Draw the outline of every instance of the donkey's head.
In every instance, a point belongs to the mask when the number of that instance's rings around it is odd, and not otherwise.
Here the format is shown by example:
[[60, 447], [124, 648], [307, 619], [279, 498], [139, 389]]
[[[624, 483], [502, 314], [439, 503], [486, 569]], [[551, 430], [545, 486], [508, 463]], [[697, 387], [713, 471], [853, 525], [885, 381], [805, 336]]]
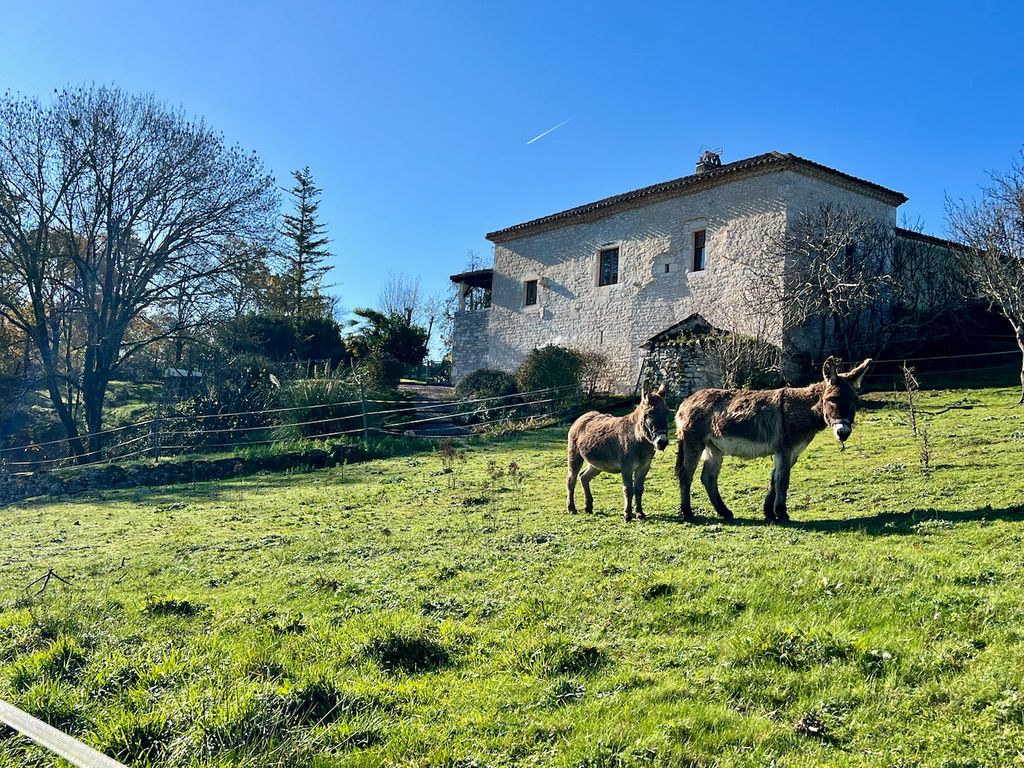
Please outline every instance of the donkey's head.
[[662, 383], [657, 390], [650, 391], [649, 386], [645, 383], [642, 397], [637, 409], [640, 419], [639, 425], [642, 429], [644, 438], [653, 444], [658, 451], [664, 450], [668, 444], [667, 428], [669, 415], [669, 410], [664, 399], [666, 392], [666, 384]]
[[821, 404], [823, 417], [826, 425], [831, 428], [837, 439], [843, 444], [852, 432], [858, 400], [858, 394], [864, 375], [873, 360], [867, 359], [848, 373], [838, 373], [838, 362], [833, 356], [824, 362], [823, 371], [825, 386], [822, 391]]

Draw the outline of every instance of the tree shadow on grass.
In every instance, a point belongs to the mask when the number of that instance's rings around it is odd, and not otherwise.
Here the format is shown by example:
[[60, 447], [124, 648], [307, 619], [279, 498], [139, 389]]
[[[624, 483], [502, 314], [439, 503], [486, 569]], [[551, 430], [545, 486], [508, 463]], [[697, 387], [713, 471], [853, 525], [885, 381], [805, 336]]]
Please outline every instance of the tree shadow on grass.
[[787, 525], [807, 530], [830, 533], [861, 532], [871, 535], [905, 535], [921, 533], [931, 527], [953, 526], [958, 524], [988, 521], [1006, 521], [1019, 522], [1024, 521], [1024, 505], [997, 508], [987, 505], [969, 510], [913, 509], [907, 512], [885, 512], [870, 516], [841, 519], [798, 520]]
[[131, 503], [156, 506], [179, 503], [219, 501], [238, 501], [240, 494], [256, 492], [264, 494], [286, 489], [294, 486], [298, 478], [323, 470], [314, 470], [242, 475], [226, 478], [197, 480], [193, 482], [186, 480], [164, 485], [145, 485], [99, 489], [92, 489], [74, 494], [29, 497], [16, 502], [11, 505], [27, 508], [57, 504], [66, 505], [94, 505], [98, 503]]
[[717, 517], [696, 517], [691, 521], [685, 521], [677, 516], [666, 516], [661, 519], [693, 525], [715, 525], [749, 527], [771, 527], [793, 530], [802, 530], [825, 533], [863, 533], [874, 536], [907, 535], [920, 534], [931, 529], [966, 523], [993, 521], [1024, 522], [1024, 505], [997, 508], [987, 505], [969, 510], [913, 509], [907, 512], [884, 512], [869, 516], [804, 520], [798, 519], [783, 523], [766, 520], [762, 517], [737, 517], [729, 522]]

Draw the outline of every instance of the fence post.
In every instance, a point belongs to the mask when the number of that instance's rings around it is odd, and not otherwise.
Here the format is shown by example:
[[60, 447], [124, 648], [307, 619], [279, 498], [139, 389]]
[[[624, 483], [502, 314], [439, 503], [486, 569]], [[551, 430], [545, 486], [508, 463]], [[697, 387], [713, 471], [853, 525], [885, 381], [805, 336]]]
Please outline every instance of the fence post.
[[364, 441], [368, 441], [368, 425], [367, 408], [364, 385], [362, 379], [357, 379], [359, 386], [361, 405], [363, 428], [363, 435]]
[[367, 408], [364, 385], [362, 377], [357, 373], [354, 359], [350, 360], [352, 374], [359, 387], [363, 427], [363, 435], [364, 441], [368, 441], [368, 425]]
[[153, 457], [155, 461], [159, 461], [161, 453], [161, 402], [158, 398], [156, 408], [156, 416], [153, 422], [152, 435], [152, 443]]

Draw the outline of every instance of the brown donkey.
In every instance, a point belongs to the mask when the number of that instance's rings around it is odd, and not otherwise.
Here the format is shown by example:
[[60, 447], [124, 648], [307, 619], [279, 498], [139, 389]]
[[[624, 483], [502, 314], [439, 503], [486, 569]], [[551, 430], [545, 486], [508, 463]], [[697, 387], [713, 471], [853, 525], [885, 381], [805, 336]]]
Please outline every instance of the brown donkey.
[[[642, 502], [645, 481], [656, 450], [664, 450], [668, 444], [667, 428], [669, 412], [664, 400], [665, 385], [654, 392], [648, 392], [646, 386], [639, 405], [629, 415], [617, 417], [591, 411], [579, 417], [570, 428], [568, 435], [568, 448], [567, 509], [571, 514], [577, 511], [574, 500], [576, 481], [578, 475], [585, 494], [586, 512], [593, 512], [593, 498], [590, 488], [590, 480], [602, 471], [621, 473], [625, 499], [624, 517], [626, 521], [632, 520], [634, 500], [637, 519], [645, 519]], [[588, 467], [579, 473], [585, 461]]]
[[676, 469], [681, 494], [680, 513], [685, 519], [692, 519], [690, 488], [698, 460], [703, 457], [701, 480], [718, 515], [725, 519], [734, 517], [719, 494], [718, 479], [725, 454], [749, 459], [774, 455], [774, 467], [763, 513], [768, 520], [788, 521], [786, 501], [791, 469], [800, 454], [819, 431], [829, 427], [842, 444], [852, 432], [860, 384], [871, 362], [867, 359], [848, 373], [838, 374], [836, 360], [829, 357], [823, 368], [824, 381], [806, 387], [756, 391], [709, 389], [699, 390], [681, 404], [676, 415], [678, 450]]

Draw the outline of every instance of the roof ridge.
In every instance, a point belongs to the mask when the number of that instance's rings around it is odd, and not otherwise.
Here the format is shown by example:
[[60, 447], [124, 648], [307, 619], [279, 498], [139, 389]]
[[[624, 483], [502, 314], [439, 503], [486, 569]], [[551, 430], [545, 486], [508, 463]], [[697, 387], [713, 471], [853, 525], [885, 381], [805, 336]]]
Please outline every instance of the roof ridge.
[[898, 206], [907, 200], [905, 195], [875, 183], [806, 159], [791, 153], [781, 153], [775, 149], [767, 152], [738, 160], [709, 170], [646, 186], [561, 211], [488, 233], [486, 238], [493, 241], [510, 239], [513, 235], [547, 225], [556, 225], [561, 221], [599, 212], [648, 197], [672, 193], [687, 187], [701, 187], [710, 182], [738, 172], [776, 164], [781, 165], [780, 170], [791, 167], [838, 177], [846, 182], [868, 190], [875, 196]]

